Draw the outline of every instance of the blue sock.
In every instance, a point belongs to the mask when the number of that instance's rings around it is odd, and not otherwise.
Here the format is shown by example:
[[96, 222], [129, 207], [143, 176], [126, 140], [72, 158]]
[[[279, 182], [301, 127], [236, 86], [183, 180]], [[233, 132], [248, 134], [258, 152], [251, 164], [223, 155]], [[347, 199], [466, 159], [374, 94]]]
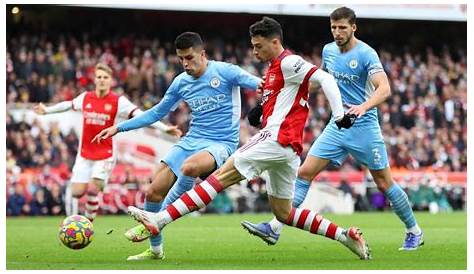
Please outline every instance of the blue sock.
[[[153, 202], [145, 200], [144, 208], [146, 211], [155, 212], [153, 213], [159, 212], [162, 207], [162, 202]], [[152, 242], [151, 240], [151, 245], [153, 246], [157, 246], [160, 244], [154, 244], [153, 240]]]
[[298, 177], [295, 182], [295, 192], [292, 205], [294, 206], [292, 207], [298, 208], [304, 200], [306, 196], [309, 189], [311, 183], [309, 181], [302, 179]]
[[394, 182], [391, 187], [387, 190], [385, 192], [386, 197], [388, 198], [392, 205], [393, 209], [400, 219], [405, 225], [407, 229], [414, 227], [417, 223], [407, 195], [399, 185]]
[[[168, 205], [172, 203], [176, 200], [183, 194], [187, 191], [191, 189], [194, 185], [195, 178], [186, 176], [179, 177], [166, 196], [160, 207], [159, 211], [164, 210]], [[150, 242], [151, 246], [159, 246], [163, 241], [162, 231], [158, 235], [150, 237]]]

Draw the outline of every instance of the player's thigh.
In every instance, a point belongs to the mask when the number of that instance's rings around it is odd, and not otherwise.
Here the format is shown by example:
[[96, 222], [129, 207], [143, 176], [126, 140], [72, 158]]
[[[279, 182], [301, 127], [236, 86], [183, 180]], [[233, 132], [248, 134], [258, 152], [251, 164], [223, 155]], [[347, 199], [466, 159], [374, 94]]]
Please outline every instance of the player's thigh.
[[186, 159], [195, 153], [195, 151], [189, 150], [187, 150], [178, 145], [174, 145], [162, 161], [163, 162], [169, 167], [176, 177], [180, 177], [183, 176], [181, 169], [182, 166]]
[[298, 177], [304, 179], [308, 181], [312, 181], [322, 170], [324, 170], [331, 161], [327, 159], [325, 159], [311, 155], [308, 155], [302, 165], [299, 167], [298, 172]]
[[314, 142], [311, 147], [307, 155], [322, 159], [326, 159], [336, 165], [341, 165], [347, 157], [348, 153], [344, 146], [344, 137], [347, 133], [347, 129], [338, 129], [330, 123], [326, 127], [318, 138]]
[[386, 147], [379, 126], [372, 126], [370, 127], [355, 127], [351, 128], [351, 135], [347, 136], [346, 147], [349, 153], [353, 156], [355, 160], [367, 166], [369, 170], [383, 170], [389, 166]]
[[217, 169], [217, 165], [216, 161], [214, 157], [210, 152], [206, 150], [202, 150], [192, 155], [186, 159], [181, 167], [181, 171], [185, 176], [196, 177], [202, 176], [206, 177]]

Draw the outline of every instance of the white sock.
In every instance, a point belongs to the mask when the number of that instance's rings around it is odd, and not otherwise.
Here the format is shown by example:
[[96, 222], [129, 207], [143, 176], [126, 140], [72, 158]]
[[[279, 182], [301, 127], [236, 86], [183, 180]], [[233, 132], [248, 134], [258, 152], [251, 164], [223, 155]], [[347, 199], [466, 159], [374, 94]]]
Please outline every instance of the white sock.
[[274, 217], [269, 223], [269, 224], [271, 227], [271, 228], [275, 233], [280, 234], [283, 228], [283, 224], [280, 222]]
[[408, 234], [408, 232], [412, 233], [416, 235], [420, 235], [422, 232], [419, 226], [418, 225], [417, 223], [416, 225], [406, 230], [407, 232]]
[[163, 251], [163, 244], [161, 244], [157, 246], [150, 245], [150, 247], [153, 253], [157, 254], [161, 254]]
[[336, 234], [336, 239], [334, 239], [340, 242], [343, 242], [347, 240], [346, 234], [345, 233], [347, 229], [343, 229], [342, 233], [340, 233]]

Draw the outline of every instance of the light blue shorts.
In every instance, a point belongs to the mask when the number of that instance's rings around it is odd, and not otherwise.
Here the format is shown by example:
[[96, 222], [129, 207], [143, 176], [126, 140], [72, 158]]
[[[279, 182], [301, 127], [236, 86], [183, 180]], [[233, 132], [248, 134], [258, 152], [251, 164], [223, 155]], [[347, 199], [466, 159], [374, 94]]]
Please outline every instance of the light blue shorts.
[[193, 142], [190, 145], [189, 139], [184, 139], [173, 146], [170, 151], [165, 157], [162, 161], [168, 165], [176, 176], [179, 177], [183, 176], [181, 171], [181, 167], [185, 160], [191, 156], [199, 152], [204, 151], [208, 151], [212, 155], [215, 160], [216, 164], [216, 169], [220, 167], [234, 151], [231, 147], [225, 144], [202, 139], [197, 142]]
[[332, 120], [326, 127], [322, 133], [313, 144], [309, 151], [308, 155], [330, 160], [334, 165], [341, 165], [345, 160], [349, 154], [358, 162], [366, 166], [371, 170], [382, 170], [389, 166], [386, 148], [379, 125], [375, 123], [355, 125], [348, 129], [341, 129], [340, 131]]

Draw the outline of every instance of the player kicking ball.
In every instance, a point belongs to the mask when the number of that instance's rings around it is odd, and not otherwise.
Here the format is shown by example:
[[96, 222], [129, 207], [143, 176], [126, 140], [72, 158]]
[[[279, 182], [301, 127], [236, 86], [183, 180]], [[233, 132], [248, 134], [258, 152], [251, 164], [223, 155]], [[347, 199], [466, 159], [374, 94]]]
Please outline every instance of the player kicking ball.
[[269, 62], [270, 66], [266, 74], [263, 90], [262, 108], [263, 114], [261, 131], [252, 138], [226, 161], [224, 165], [199, 184], [158, 213], [149, 212], [133, 207], [129, 207], [129, 214], [144, 225], [153, 235], [157, 234], [168, 224], [191, 212], [206, 206], [224, 189], [245, 179], [252, 180], [266, 170], [270, 179], [267, 183], [267, 188], [272, 211], [280, 222], [338, 241], [362, 259], [371, 259], [371, 251], [360, 230], [354, 227], [343, 229], [314, 211], [292, 207], [294, 182], [300, 162], [299, 156], [302, 151], [302, 138], [304, 126], [308, 115], [308, 84], [312, 83], [321, 85], [324, 92], [329, 101], [334, 116], [332, 122], [340, 128], [350, 128], [354, 122], [350, 115], [344, 114], [340, 93], [334, 78], [326, 72], [305, 61], [300, 57], [283, 48], [282, 43], [283, 34], [280, 24], [273, 19], [265, 17], [250, 27], [251, 42], [255, 56], [262, 62]]
[[[305, 161], [298, 171], [298, 177], [295, 182], [295, 196], [292, 205], [297, 208], [304, 200], [313, 179], [331, 162], [338, 165], [342, 164], [349, 154], [355, 159], [368, 167], [379, 190], [383, 192], [391, 203], [393, 209], [406, 228], [405, 240], [399, 250], [415, 250], [424, 244], [423, 233], [417, 223], [407, 196], [400, 186], [394, 182], [388, 162], [386, 149], [378, 121], [376, 106], [383, 102], [390, 94], [390, 88], [388, 80], [375, 50], [363, 42], [355, 38], [354, 34], [356, 28], [354, 11], [345, 7], [336, 9], [330, 16], [331, 29], [335, 42], [328, 44], [323, 48], [322, 59], [322, 68], [332, 74], [337, 80], [343, 102], [350, 107], [347, 113], [356, 114], [358, 118], [354, 126], [349, 129], [338, 130], [331, 122], [313, 144]], [[243, 227], [269, 244], [274, 245], [278, 241], [283, 225], [275, 218], [268, 223], [253, 224], [247, 221], [242, 222]], [[367, 100], [367, 94], [371, 95]]]

